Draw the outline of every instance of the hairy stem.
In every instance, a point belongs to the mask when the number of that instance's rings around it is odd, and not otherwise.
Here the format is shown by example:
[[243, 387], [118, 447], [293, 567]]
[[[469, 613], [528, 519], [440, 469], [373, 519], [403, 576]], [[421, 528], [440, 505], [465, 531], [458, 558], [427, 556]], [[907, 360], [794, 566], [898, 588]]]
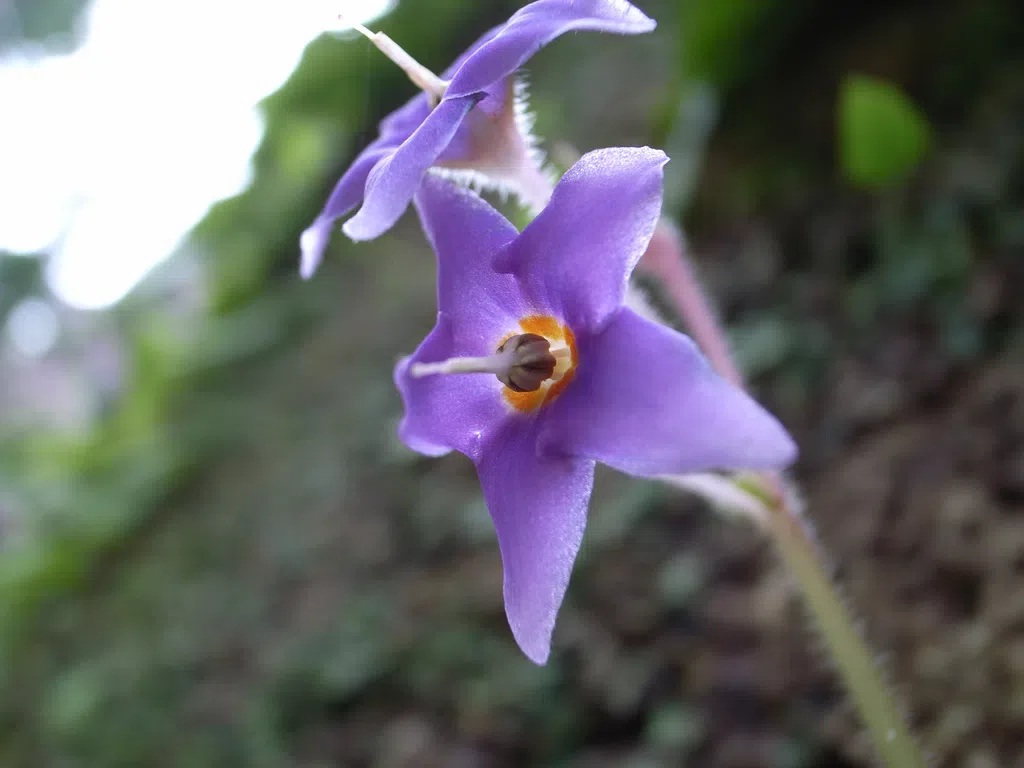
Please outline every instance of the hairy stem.
[[783, 489], [783, 482], [779, 476], [766, 473], [763, 477], [775, 498], [768, 505], [766, 525], [786, 566], [801, 588], [804, 598], [846, 687], [865, 723], [879, 756], [889, 768], [925, 768], [927, 763], [911, 732], [901, 709], [889, 688], [882, 672], [861, 635], [826, 569], [809, 521], [801, 515], [794, 501]]
[[[762, 522], [773, 538], [785, 565], [797, 583], [845, 684], [866, 725], [879, 755], [889, 768], [924, 768], [927, 764], [909, 729], [903, 714], [829, 575], [810, 526], [793, 495], [786, 492], [784, 480], [774, 472], [760, 475], [767, 514]], [[695, 339], [719, 374], [742, 387], [742, 379], [730, 353], [728, 343], [686, 257], [680, 234], [673, 224], [663, 220], [641, 264], [663, 281], [667, 291]]]

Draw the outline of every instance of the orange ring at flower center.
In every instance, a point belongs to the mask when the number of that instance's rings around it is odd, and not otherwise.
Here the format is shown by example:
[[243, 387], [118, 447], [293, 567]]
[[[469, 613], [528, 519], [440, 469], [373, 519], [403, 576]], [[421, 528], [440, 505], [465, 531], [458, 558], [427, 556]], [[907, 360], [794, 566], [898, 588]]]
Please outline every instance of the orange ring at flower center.
[[535, 391], [517, 392], [505, 387], [502, 392], [506, 400], [516, 410], [527, 412], [535, 410], [554, 401], [573, 380], [578, 362], [578, 353], [575, 336], [567, 325], [561, 323], [553, 317], [545, 315], [530, 315], [520, 320], [518, 329], [509, 333], [500, 340], [498, 347], [513, 336], [523, 333], [532, 333], [545, 337], [550, 344], [552, 351], [562, 348], [567, 348], [569, 352], [568, 360], [561, 359], [555, 369], [554, 374]]

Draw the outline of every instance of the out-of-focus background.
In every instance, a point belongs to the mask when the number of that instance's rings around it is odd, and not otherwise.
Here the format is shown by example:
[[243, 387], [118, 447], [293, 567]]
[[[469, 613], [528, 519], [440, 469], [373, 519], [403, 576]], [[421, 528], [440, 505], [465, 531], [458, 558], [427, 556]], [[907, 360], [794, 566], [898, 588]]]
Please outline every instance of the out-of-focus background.
[[[402, 448], [393, 431], [401, 410], [390, 369], [429, 330], [433, 315], [433, 260], [411, 215], [379, 241], [353, 246], [339, 233], [314, 281], [297, 279], [297, 237], [381, 117], [414, 94], [404, 76], [360, 37], [338, 31], [341, 10], [387, 32], [435, 71], [518, 5], [510, 1], [402, 0], [397, 3], [293, 3], [0, 0], [0, 766], [380, 766], [667, 766], [849, 768], [871, 765], [870, 749], [769, 545], [751, 524], [716, 516], [699, 500], [606, 471], [599, 476], [590, 524], [546, 668], [533, 667], [516, 648], [503, 616], [498, 550], [470, 463], [457, 455], [428, 461]], [[671, 153], [666, 212], [678, 216], [758, 395], [788, 425], [803, 446], [797, 473], [823, 545], [937, 765], [976, 768], [1024, 765], [1024, 14], [1015, 0], [825, 3], [809, 0], [638, 0], [660, 27], [641, 39], [570, 34], [529, 62], [539, 135], [578, 147], [653, 144]]]

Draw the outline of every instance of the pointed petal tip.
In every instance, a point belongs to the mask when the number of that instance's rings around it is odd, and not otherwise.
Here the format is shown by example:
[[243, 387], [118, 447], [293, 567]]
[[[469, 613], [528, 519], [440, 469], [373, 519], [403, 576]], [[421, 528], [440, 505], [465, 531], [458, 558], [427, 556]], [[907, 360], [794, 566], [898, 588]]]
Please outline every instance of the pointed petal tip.
[[342, 225], [342, 232], [354, 242], [363, 242], [371, 240], [379, 236], [387, 227], [383, 228], [371, 226], [373, 224], [366, 221], [367, 217], [362, 215], [362, 209]]
[[301, 253], [300, 264], [300, 274], [303, 279], [307, 280], [312, 277], [319, 265], [326, 247], [329, 235], [327, 228], [322, 223], [318, 222], [312, 225], [303, 232], [300, 237], [300, 249]]
[[664, 150], [645, 145], [640, 147], [608, 148], [601, 150], [595, 150], [595, 152], [617, 152], [634, 156], [638, 162], [645, 162], [657, 168], [661, 168], [669, 162], [670, 158]]
[[539, 647], [528, 650], [525, 646], [519, 645], [528, 659], [537, 666], [546, 666], [550, 656], [550, 647], [546, 646], [542, 649]]
[[776, 459], [772, 466], [777, 469], [783, 469], [795, 463], [799, 456], [799, 447], [796, 442], [784, 427], [779, 423], [780, 434], [778, 440]]
[[506, 603], [506, 613], [515, 641], [525, 656], [533, 663], [538, 666], [545, 666], [549, 660], [553, 627], [546, 628], [541, 627], [529, 629], [514, 621], [508, 610], [508, 606]]
[[505, 24], [498, 28], [496, 33], [465, 57], [454, 71], [447, 92], [449, 96], [462, 97], [475, 92], [488, 90], [502, 79], [519, 69], [541, 48], [566, 33], [585, 30], [625, 35], [644, 34], [656, 28], [656, 22], [627, 0], [535, 0], [516, 11]]
[[598, 172], [604, 174], [627, 168], [634, 172], [653, 172], [661, 174], [665, 165], [669, 162], [670, 158], [663, 150], [646, 146], [640, 147], [606, 147], [585, 153], [566, 173], [563, 177], [578, 174]]
[[737, 390], [746, 404], [737, 406], [745, 411], [748, 426], [747, 453], [747, 461], [744, 466], [735, 468], [759, 471], [764, 470], [783, 470], [794, 464], [799, 455], [799, 447], [783, 423], [749, 393], [741, 389]]
[[638, 24], [638, 31], [641, 33], [653, 32], [657, 27], [657, 21], [645, 15], [645, 20]]
[[742, 393], [748, 405], [746, 417], [749, 427], [747, 444], [739, 458], [744, 460], [731, 468], [757, 471], [770, 470], [780, 471], [789, 467], [797, 460], [799, 453], [798, 445], [782, 423], [770, 412], [748, 394]]
[[614, 5], [621, 6], [623, 15], [629, 19], [631, 29], [627, 30], [638, 34], [652, 31], [657, 27], [657, 22], [646, 14], [642, 10], [626, 0], [613, 0]]

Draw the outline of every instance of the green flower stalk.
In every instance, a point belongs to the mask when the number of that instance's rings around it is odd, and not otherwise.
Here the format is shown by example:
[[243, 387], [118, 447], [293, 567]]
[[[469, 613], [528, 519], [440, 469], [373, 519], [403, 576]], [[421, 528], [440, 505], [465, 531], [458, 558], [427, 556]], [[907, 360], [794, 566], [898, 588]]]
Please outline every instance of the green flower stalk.
[[[704, 494], [730, 508], [742, 511], [759, 508], [761, 513], [751, 515], [771, 536], [787, 569], [801, 590], [804, 600], [848, 691], [865, 723], [879, 756], [888, 768], [924, 768], [928, 763], [909, 729], [905, 716], [832, 580], [798, 496], [778, 473], [733, 476], [734, 486], [749, 498], [740, 503], [706, 485], [702, 486]], [[672, 298], [698, 344], [723, 377], [740, 384], [740, 374], [732, 359], [726, 339], [697, 282], [677, 228], [663, 220], [659, 227], [661, 236], [653, 239], [640, 265], [666, 283], [667, 294]], [[685, 477], [670, 481], [686, 488]]]

